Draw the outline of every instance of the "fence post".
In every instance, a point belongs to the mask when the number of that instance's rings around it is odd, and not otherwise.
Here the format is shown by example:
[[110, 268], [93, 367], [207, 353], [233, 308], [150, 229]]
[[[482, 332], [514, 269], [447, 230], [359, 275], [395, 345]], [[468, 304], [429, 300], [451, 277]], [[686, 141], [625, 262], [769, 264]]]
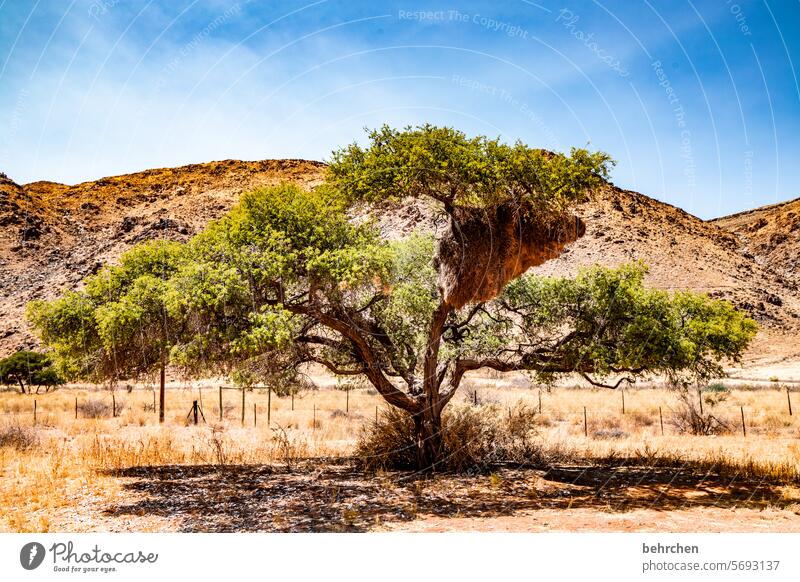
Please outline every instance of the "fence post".
[[542, 392], [540, 387], [538, 394], [538, 413], [541, 414], [542, 412]]
[[699, 401], [700, 413], [701, 417], [703, 414], [703, 405], [701, 389], [699, 387], [697, 391]]
[[198, 401], [194, 399], [192, 410], [194, 425], [198, 425]]
[[349, 415], [349, 388], [347, 388], [345, 389], [346, 395], [346, 414]]
[[313, 408], [312, 427], [312, 431], [315, 432], [316, 428], [316, 405], [314, 402]]
[[787, 385], [786, 389], [788, 406], [788, 411], [790, 416], [792, 416], [792, 407], [789, 388]]
[[477, 390], [474, 390], [473, 398], [473, 402], [476, 407], [478, 405]]
[[270, 425], [271, 421], [271, 387], [268, 387], [268, 407], [267, 416], [268, 426]]
[[242, 386], [242, 391], [241, 412], [241, 424], [244, 425], [245, 419], [245, 388], [246, 387]]
[[38, 400], [34, 399], [33, 417], [34, 422], [33, 423], [35, 426], [37, 423], [37, 401]]
[[155, 387], [153, 390], [153, 409], [154, 413], [157, 411], [156, 406], [156, 396]]
[[584, 423], [584, 429], [585, 437], [588, 437], [588, 429], [587, 412], [586, 407], [583, 407]]
[[112, 418], [116, 418], [116, 404], [115, 395], [112, 391]]
[[745, 417], [744, 418], [743, 406], [740, 406], [741, 416], [743, 435], [745, 438], [746, 436]]
[[625, 412], [625, 400], [624, 393], [625, 395], [624, 388], [621, 390], [622, 404], [622, 413], [624, 416]]
[[75, 401], [75, 419], [78, 419], [78, 399], [76, 396]]
[[222, 392], [223, 388], [220, 384], [219, 389], [219, 417], [220, 423], [223, 419], [223, 407]]
[[294, 411], [294, 391], [292, 391], [291, 394], [291, 411]]
[[378, 423], [378, 406], [376, 406], [375, 409], [375, 425], [377, 429]]
[[661, 431], [661, 435], [664, 436], [664, 430], [663, 421], [662, 408], [663, 407], [659, 406], [659, 412]]
[[254, 427], [258, 426], [257, 425], [257, 406], [255, 402], [253, 404], [254, 422]]
[[202, 400], [202, 385], [198, 385], [199, 406], [202, 410], [203, 405]]

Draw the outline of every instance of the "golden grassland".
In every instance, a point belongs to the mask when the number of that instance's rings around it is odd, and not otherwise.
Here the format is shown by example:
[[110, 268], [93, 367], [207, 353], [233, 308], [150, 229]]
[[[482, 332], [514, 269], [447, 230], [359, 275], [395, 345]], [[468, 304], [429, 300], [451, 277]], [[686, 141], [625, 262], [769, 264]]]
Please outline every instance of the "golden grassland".
[[[110, 498], [120, 494], [120, 483], [113, 471], [135, 467], [186, 465], [290, 465], [303, 459], [350, 456], [362, 427], [375, 422], [376, 411], [386, 406], [375, 392], [367, 389], [339, 390], [329, 388], [304, 392], [291, 399], [260, 390], [246, 391], [243, 423], [241, 390], [223, 390], [223, 420], [219, 418], [219, 393], [217, 387], [190, 387], [171, 387], [167, 392], [166, 422], [160, 426], [153, 405], [153, 391], [144, 387], [114, 391], [85, 387], [63, 388], [47, 394], [25, 395], [14, 392], [0, 392], [0, 531], [50, 531], [53, 520], [90, 498]], [[622, 410], [623, 392], [565, 386], [541, 391], [511, 378], [470, 377], [458, 398], [466, 405], [482, 406], [501, 414], [521, 401], [540, 412], [535, 420], [542, 447], [565, 458], [604, 462], [627, 459], [646, 465], [689, 463], [731, 475], [770, 479], [784, 484], [787, 496], [797, 498], [800, 469], [800, 396], [790, 417], [785, 387], [777, 386], [755, 390], [732, 388], [718, 404], [709, 399], [704, 406], [729, 427], [713, 437], [681, 433], [674, 422], [682, 409], [674, 391], [661, 388], [629, 388], [624, 390], [625, 414]], [[199, 425], [193, 425], [192, 405], [195, 400], [202, 403]], [[112, 393], [118, 416], [112, 417]], [[744, 410], [746, 437], [740, 424]]]

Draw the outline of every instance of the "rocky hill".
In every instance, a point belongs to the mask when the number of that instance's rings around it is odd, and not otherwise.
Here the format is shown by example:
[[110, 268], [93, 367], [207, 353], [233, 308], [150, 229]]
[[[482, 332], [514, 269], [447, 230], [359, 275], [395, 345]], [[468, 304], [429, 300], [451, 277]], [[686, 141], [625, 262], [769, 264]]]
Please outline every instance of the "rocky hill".
[[299, 160], [271, 160], [252, 162], [229, 160], [174, 168], [157, 169], [69, 186], [51, 182], [37, 182], [21, 186], [0, 174], [0, 356], [35, 343], [23, 319], [25, 303], [33, 299], [55, 297], [63, 289], [76, 287], [84, 276], [97, 270], [104, 263], [113, 260], [135, 243], [154, 238], [184, 240], [227, 211], [238, 199], [242, 192], [282, 181], [292, 181], [309, 188], [321, 182], [324, 165], [318, 162]]
[[713, 223], [735, 234], [738, 240], [742, 254], [753, 258], [758, 263], [765, 266], [800, 284], [800, 198], [782, 203], [763, 207], [716, 219]]
[[[55, 297], [62, 289], [76, 287], [86, 274], [96, 271], [104, 262], [111, 261], [136, 242], [152, 238], [184, 240], [230, 208], [242, 192], [286, 179], [310, 188], [321, 182], [324, 168], [322, 163], [299, 160], [276, 160], [244, 162], [230, 160], [117, 176], [71, 186], [49, 182], [38, 182], [21, 186], [2, 176], [0, 186], [0, 355], [35, 343], [22, 318], [25, 303], [31, 299]], [[586, 234], [561, 257], [535, 269], [542, 274], [572, 275], [582, 266], [598, 263], [611, 266], [639, 258], [649, 265], [649, 283], [659, 288], [696, 290], [729, 299], [760, 322], [763, 331], [747, 359], [752, 363], [800, 358], [800, 295], [796, 273], [799, 228], [800, 200], [708, 222], [644, 195], [608, 185], [578, 211], [588, 226]], [[422, 203], [382, 207], [377, 215], [386, 236], [399, 236], [416, 228], [437, 229], [444, 225]]]

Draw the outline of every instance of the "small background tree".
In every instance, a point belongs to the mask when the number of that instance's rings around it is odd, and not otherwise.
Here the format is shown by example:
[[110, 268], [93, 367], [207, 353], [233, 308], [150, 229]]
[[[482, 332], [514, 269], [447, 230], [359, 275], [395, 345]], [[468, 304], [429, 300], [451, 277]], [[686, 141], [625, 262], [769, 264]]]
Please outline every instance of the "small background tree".
[[26, 384], [29, 392], [34, 385], [38, 389], [43, 386], [48, 390], [53, 387], [64, 384], [64, 380], [58, 371], [51, 357], [47, 354], [38, 352], [21, 350], [5, 358], [0, 360], [0, 384], [9, 385], [18, 385], [22, 394], [26, 393]]

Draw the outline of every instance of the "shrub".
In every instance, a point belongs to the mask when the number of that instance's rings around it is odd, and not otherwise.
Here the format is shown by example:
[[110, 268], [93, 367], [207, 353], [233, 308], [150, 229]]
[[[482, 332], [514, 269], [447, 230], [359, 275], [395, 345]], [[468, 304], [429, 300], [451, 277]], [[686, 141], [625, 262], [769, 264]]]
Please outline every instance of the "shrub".
[[7, 447], [22, 451], [33, 448], [39, 444], [38, 434], [31, 428], [22, 426], [18, 424], [11, 424], [0, 427], [0, 447]]
[[[91, 418], [112, 417], [112, 403], [104, 400], [96, 399], [89, 399], [79, 402], [78, 408], [81, 415], [87, 418]], [[118, 415], [122, 409], [124, 405], [120, 402], [117, 402], [116, 406]]]
[[[507, 411], [493, 405], [475, 406], [464, 405], [454, 406], [442, 416], [442, 432], [444, 451], [442, 462], [435, 467], [440, 470], [458, 472], [483, 472], [498, 464], [508, 462], [523, 464], [536, 462], [540, 459], [539, 450], [535, 443], [534, 409], [520, 403]], [[412, 469], [417, 467], [417, 450], [415, 441], [413, 420], [408, 414], [392, 407], [384, 411], [377, 424], [372, 423], [363, 429], [356, 446], [355, 455], [357, 465], [366, 470], [391, 469]]]
[[697, 396], [684, 389], [679, 392], [678, 399], [678, 407], [672, 421], [679, 433], [689, 433], [695, 435], [712, 435], [725, 433], [730, 431], [728, 423], [711, 413], [718, 403], [725, 400], [727, 394], [723, 392], [706, 395], [703, 400], [706, 407], [701, 413]]
[[615, 440], [620, 439], [626, 438], [630, 435], [620, 428], [613, 428], [609, 429], [601, 429], [593, 432], [592, 436], [597, 439]]

